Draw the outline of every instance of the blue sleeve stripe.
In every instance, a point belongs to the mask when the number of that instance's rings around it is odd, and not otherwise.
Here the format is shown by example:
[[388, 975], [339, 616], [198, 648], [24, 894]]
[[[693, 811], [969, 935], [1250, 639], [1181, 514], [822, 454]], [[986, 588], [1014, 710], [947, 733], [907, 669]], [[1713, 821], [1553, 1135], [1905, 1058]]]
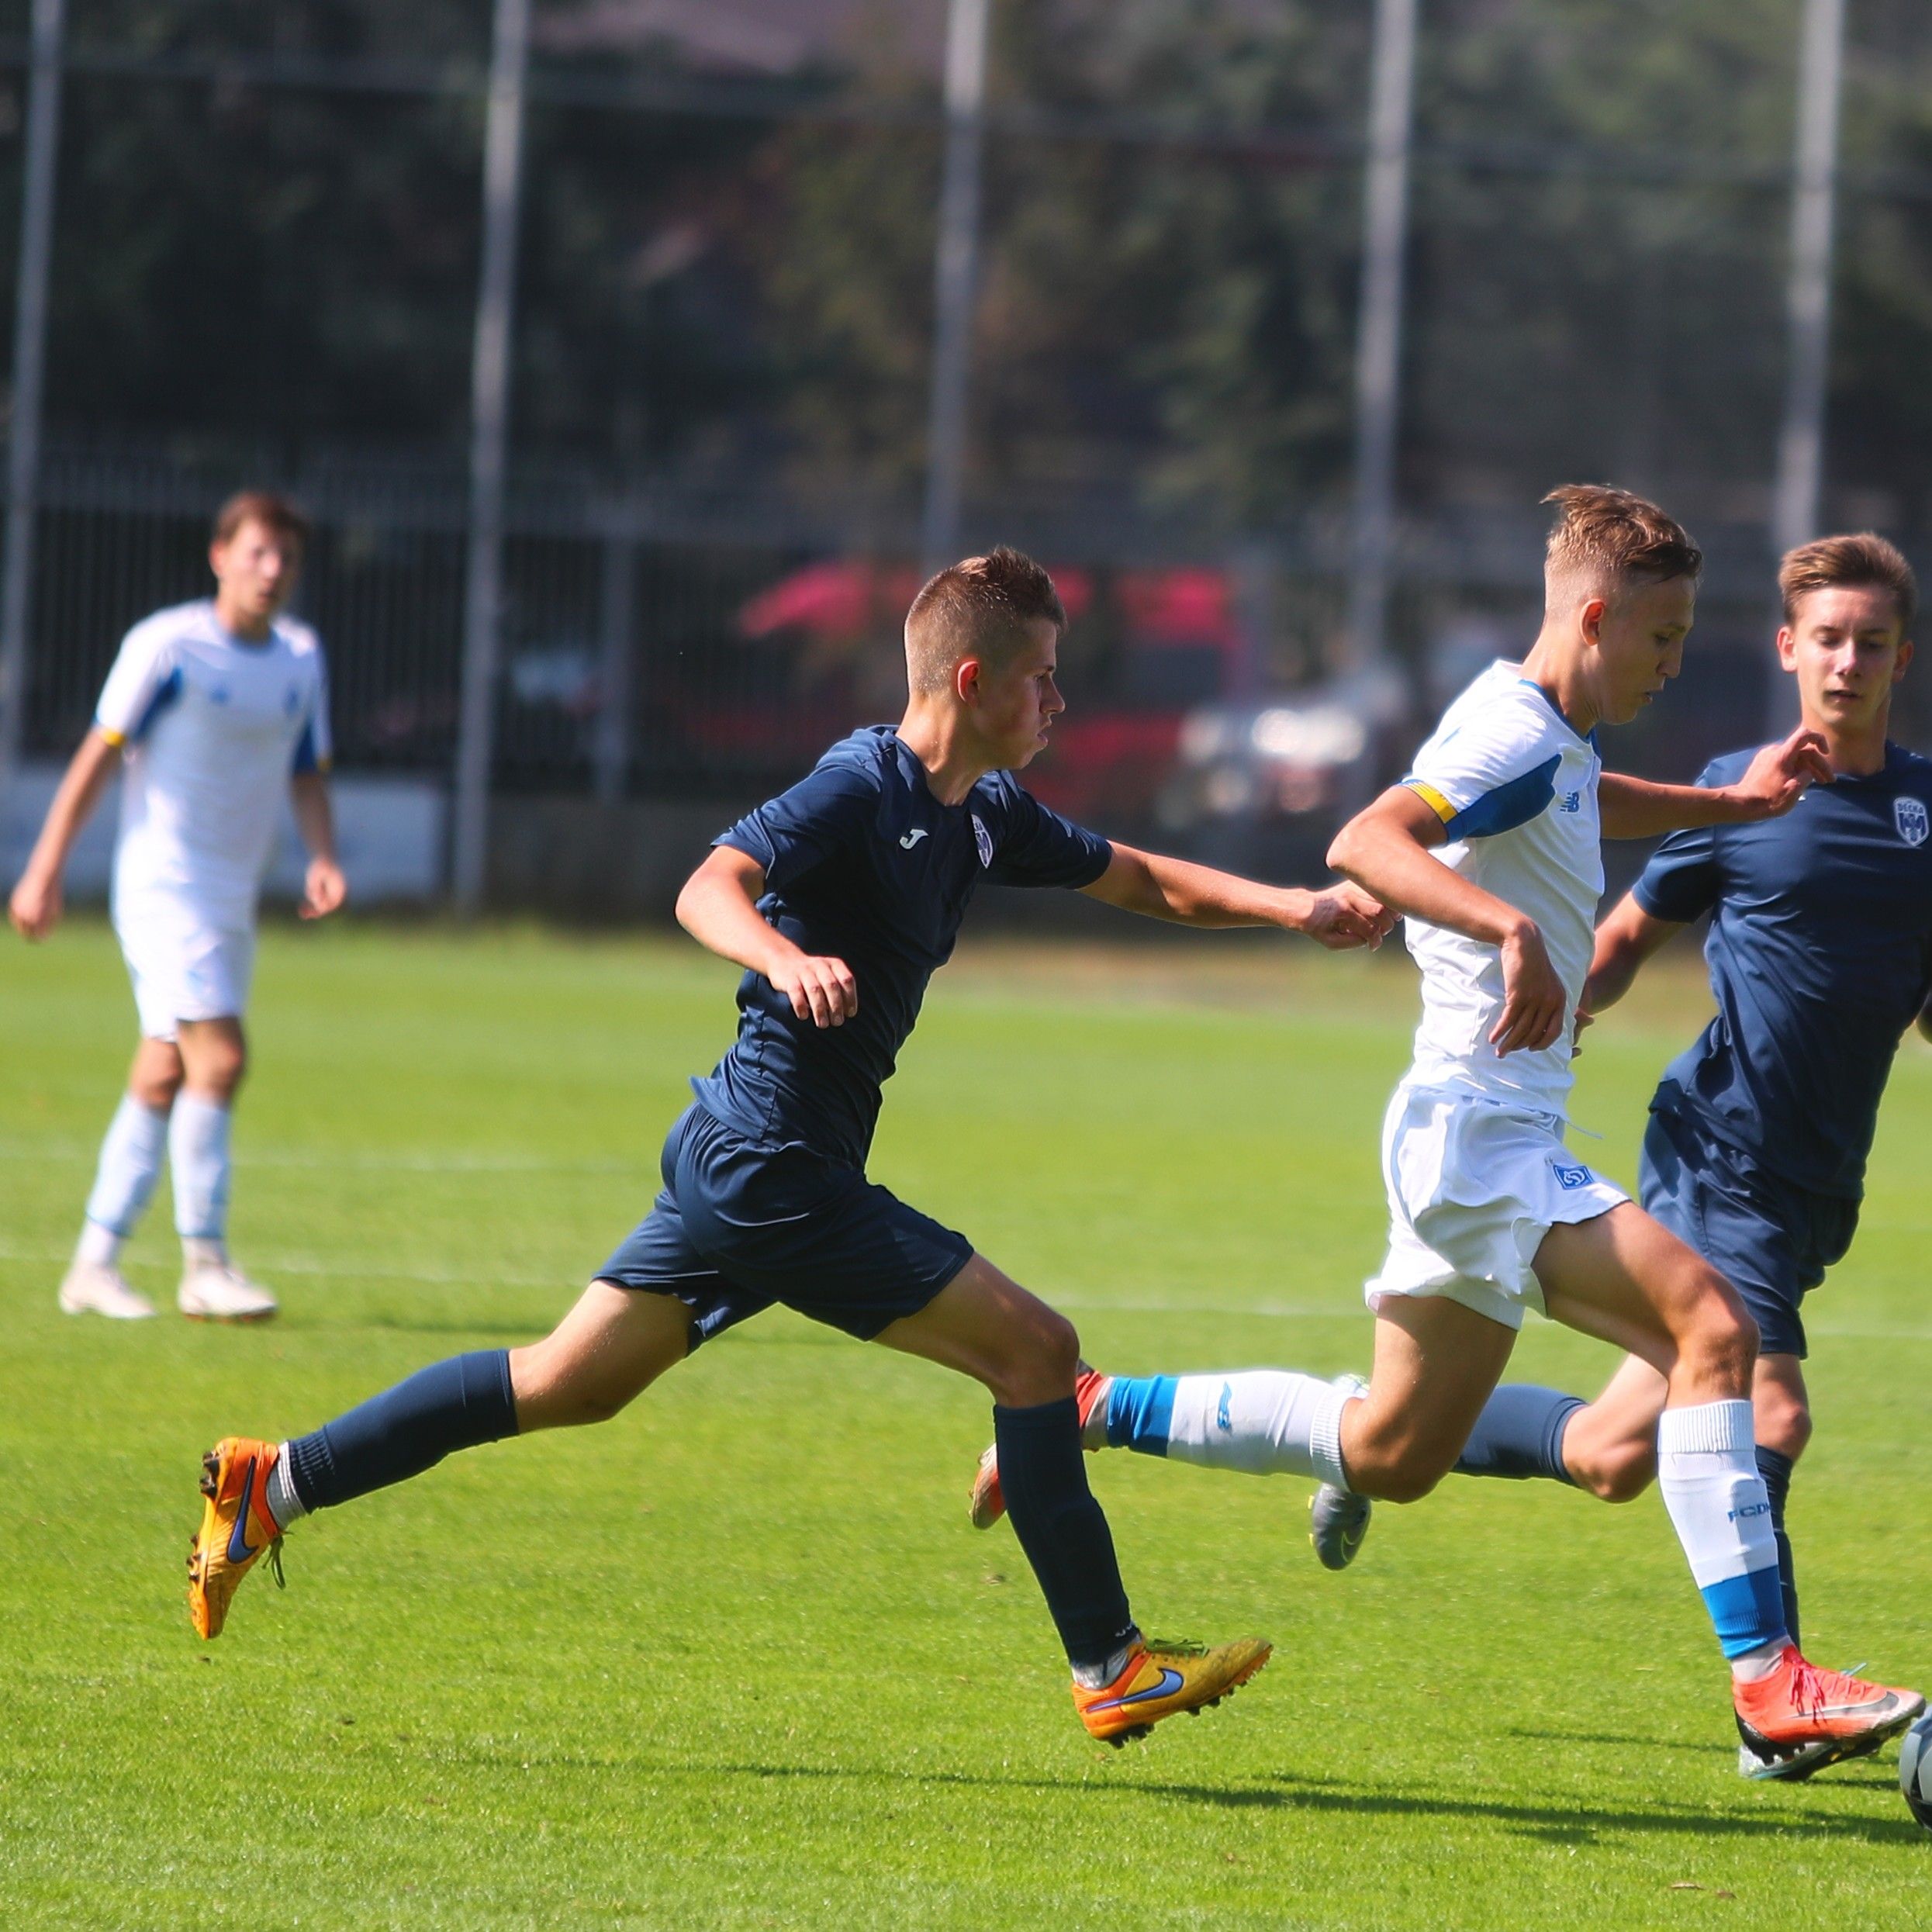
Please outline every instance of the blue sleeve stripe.
[[320, 767], [316, 749], [313, 721], [305, 724], [294, 751], [292, 769], [294, 774], [299, 775], [316, 772]]
[[1554, 777], [1560, 763], [1560, 753], [1484, 794], [1445, 823], [1445, 835], [1450, 842], [1495, 836], [1526, 824], [1546, 810], [1554, 795]]
[[182, 679], [179, 668], [175, 669], [159, 684], [140, 717], [124, 735], [126, 743], [137, 744], [146, 736], [158, 717], [181, 696]]
[[1125, 1447], [1141, 1453], [1165, 1457], [1167, 1453], [1172, 1412], [1177, 1390], [1177, 1378], [1167, 1375], [1145, 1378], [1114, 1377], [1110, 1388], [1105, 1426], [1110, 1447]]

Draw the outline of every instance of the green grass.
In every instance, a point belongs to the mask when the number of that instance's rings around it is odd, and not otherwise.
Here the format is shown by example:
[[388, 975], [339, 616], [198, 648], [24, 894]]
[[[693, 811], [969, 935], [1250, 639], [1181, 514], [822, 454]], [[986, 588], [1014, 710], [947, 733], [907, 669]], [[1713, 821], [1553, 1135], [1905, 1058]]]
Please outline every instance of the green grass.
[[[1615, 1512], [1551, 1486], [1452, 1484], [1413, 1510], [1384, 1509], [1356, 1570], [1331, 1578], [1306, 1549], [1304, 1489], [1112, 1456], [1095, 1467], [1139, 1613], [1157, 1632], [1273, 1636], [1275, 1664], [1229, 1706], [1118, 1754], [1088, 1744], [1073, 1721], [1051, 1629], [1008, 1531], [971, 1533], [963, 1504], [987, 1405], [969, 1385], [778, 1313], [703, 1352], [611, 1426], [479, 1451], [292, 1533], [287, 1593], [252, 1579], [218, 1644], [192, 1640], [181, 1598], [199, 1451], [221, 1431], [299, 1432], [430, 1358], [541, 1332], [649, 1201], [662, 1131], [728, 1035], [730, 973], [681, 945], [347, 928], [267, 935], [238, 1151], [235, 1245], [285, 1301], [264, 1331], [65, 1320], [53, 1294], [132, 1035], [132, 1009], [110, 936], [82, 921], [47, 948], [0, 950], [0, 1924], [11, 1927], [365, 1926], [1844, 1927], [1932, 1921], [1932, 1845], [1900, 1804], [1890, 1756], [1787, 1790], [1738, 1780], [1723, 1671], [1655, 1496]], [[1412, 1018], [1408, 970], [1204, 939], [1121, 956], [986, 950], [942, 975], [889, 1097], [875, 1170], [1077, 1316], [1091, 1356], [1123, 1367], [1362, 1364], [1370, 1331], [1358, 1295], [1383, 1233], [1375, 1132]], [[1793, 1493], [1810, 1649], [1903, 1682], [1932, 1678], [1932, 1559], [1923, 1443], [1932, 1377], [1923, 1151], [1932, 1138], [1932, 1058], [1911, 1045], [1892, 1080], [1865, 1232], [1812, 1311], [1818, 1436]], [[1607, 1136], [1592, 1156], [1628, 1181], [1648, 1084], [1697, 1021], [1697, 982], [1679, 969], [1592, 1034], [1577, 1114]], [[1611, 1366], [1602, 1349], [1533, 1324], [1517, 1370], [1589, 1389]], [[172, 1291], [164, 1212], [133, 1251], [137, 1281]]]

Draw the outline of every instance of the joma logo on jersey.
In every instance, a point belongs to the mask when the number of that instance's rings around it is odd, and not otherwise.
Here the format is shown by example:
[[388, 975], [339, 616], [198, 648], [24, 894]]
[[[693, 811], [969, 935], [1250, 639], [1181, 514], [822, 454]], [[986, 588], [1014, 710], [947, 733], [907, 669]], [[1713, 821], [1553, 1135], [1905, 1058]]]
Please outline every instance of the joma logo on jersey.
[[1909, 845], [1916, 847], [1925, 843], [1932, 825], [1925, 803], [1917, 797], [1897, 797], [1893, 800], [1895, 821], [1899, 836]]
[[1578, 1188], [1590, 1184], [1592, 1176], [1587, 1167], [1561, 1164], [1552, 1162], [1552, 1171], [1560, 1186], [1567, 1190]]

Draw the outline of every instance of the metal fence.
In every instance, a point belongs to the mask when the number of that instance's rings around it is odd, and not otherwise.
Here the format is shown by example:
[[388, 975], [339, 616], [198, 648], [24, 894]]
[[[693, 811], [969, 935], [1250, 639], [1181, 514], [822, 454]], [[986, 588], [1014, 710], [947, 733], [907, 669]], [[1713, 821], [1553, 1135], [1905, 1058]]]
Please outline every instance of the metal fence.
[[[486, 791], [576, 791], [610, 799], [741, 792], [788, 777], [833, 733], [896, 707], [897, 616], [922, 562], [996, 538], [1025, 544], [1079, 589], [1070, 717], [1040, 783], [1065, 800], [1159, 818], [1256, 810], [1254, 786], [1217, 769], [1170, 783], [1204, 718], [1330, 686], [1397, 741], [1482, 650], [1519, 645], [1535, 613], [1540, 529], [1533, 497], [1580, 452], [1685, 513], [1713, 557], [1685, 694], [1632, 734], [1630, 755], [1668, 769], [1757, 730], [1774, 703], [1765, 646], [1772, 544], [1818, 520], [1834, 234], [1877, 260], [1932, 200], [1909, 116], [1872, 103], [1927, 35], [1907, 0], [1862, 0], [1865, 67], [1846, 81], [1844, 0], [1756, 5], [1789, 47], [1754, 51], [1764, 110], [1726, 151], [1671, 144], [1668, 115], [1554, 130], [1527, 40], [1476, 86], [1457, 64], [1512, 11], [1464, 0], [1308, 0], [1293, 12], [1336, 45], [1327, 92], [1208, 121], [1141, 73], [1103, 95], [1022, 89], [987, 56], [993, 22], [1038, 12], [959, 0], [906, 6], [931, 59], [923, 78], [729, 85], [653, 60], [648, 32], [622, 62], [532, 43], [528, 0], [444, 7], [433, 47], [380, 9], [367, 46], [327, 52], [244, 9], [183, 14], [164, 45], [134, 5], [64, 0], [5, 0], [0, 65], [22, 79], [6, 570], [0, 618], [0, 748], [56, 757], [79, 734], [119, 634], [145, 610], [202, 590], [206, 513], [242, 482], [289, 488], [317, 520], [302, 601], [329, 641], [342, 762], [455, 781], [459, 890], [473, 885]], [[481, 161], [468, 461], [340, 446], [285, 431], [258, 451], [192, 434], [40, 434], [38, 395], [60, 219], [98, 232], [54, 191], [62, 87], [88, 141], [114, 123], [103, 89], [207, 89], [304, 102], [313, 118], [377, 100], [456, 103], [451, 140]], [[540, 190], [524, 137], [585, 196], [607, 193], [610, 173], [562, 141], [571, 117], [686, 129], [808, 130], [869, 195], [890, 188], [906, 154], [931, 161], [930, 313], [911, 317], [876, 376], [916, 398], [894, 420], [914, 474], [789, 463], [775, 421], [753, 423], [730, 464], [533, 461], [541, 437], [510, 437], [517, 361], [519, 213]], [[1333, 445], [1328, 468], [1259, 511], [1234, 483], [1187, 491], [1187, 422], [1054, 427], [1042, 391], [1080, 389], [1085, 342], [1045, 343], [1037, 377], [987, 350], [1027, 339], [1014, 277], [1051, 271], [1056, 230], [1028, 231], [1042, 181], [1080, 175], [1103, 221], [1110, 177], [1133, 173], [1133, 211], [1218, 208], [1225, 257], [1108, 267], [1122, 289], [1163, 270], [1226, 292], [1228, 327], [1256, 293], [1256, 252], [1306, 246], [1312, 313], [1337, 309], [1318, 394], [1256, 430]], [[781, 161], [747, 140], [731, 148], [703, 219], [755, 227]], [[1830, 514], [1885, 523], [1913, 548], [1924, 506], [1837, 489]], [[1705, 6], [1685, 65], [1715, 88], [1738, 69]], [[1533, 316], [1524, 366], [1495, 354], [1489, 324], [1498, 302]], [[644, 251], [658, 275], [696, 217], [674, 208]], [[1110, 339], [1092, 351], [1119, 368], [1182, 348]], [[536, 1], [541, 31], [618, 13]], [[565, 337], [554, 316], [524, 324], [558, 367]], [[1861, 88], [1841, 164], [1837, 102]], [[1315, 793], [1284, 781], [1275, 807], [1309, 810]], [[1671, 9], [1650, 4], [1641, 31], [1673, 32]], [[1239, 423], [1239, 390], [1211, 405]]]

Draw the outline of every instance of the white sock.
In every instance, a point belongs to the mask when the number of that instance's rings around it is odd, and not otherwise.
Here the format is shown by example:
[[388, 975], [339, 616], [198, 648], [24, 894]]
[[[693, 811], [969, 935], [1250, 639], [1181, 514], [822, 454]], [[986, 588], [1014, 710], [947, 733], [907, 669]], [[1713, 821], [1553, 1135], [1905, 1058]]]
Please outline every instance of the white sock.
[[177, 1231], [185, 1242], [191, 1239], [223, 1242], [230, 1182], [230, 1109], [185, 1090], [178, 1097], [173, 1109], [168, 1136]]
[[75, 1263], [105, 1268], [116, 1267], [126, 1238], [90, 1219], [85, 1221], [74, 1256]]
[[[95, 1181], [85, 1208], [88, 1224], [77, 1258], [112, 1265], [118, 1256], [120, 1242], [133, 1232], [154, 1191], [168, 1141], [170, 1115], [150, 1108], [129, 1094], [123, 1094], [102, 1145]], [[95, 1239], [89, 1252], [90, 1237], [97, 1235], [114, 1242], [112, 1251], [100, 1254], [102, 1240]]]
[[264, 1486], [264, 1498], [270, 1513], [279, 1527], [284, 1529], [308, 1512], [298, 1495], [291, 1474], [288, 1444], [285, 1440]]
[[1780, 1650], [1786, 1640], [1771, 1505], [1755, 1463], [1752, 1405], [1748, 1400], [1735, 1399], [1664, 1410], [1658, 1433], [1658, 1478], [1662, 1497], [1727, 1659], [1744, 1661], [1748, 1674], [1754, 1654]]
[[1348, 1486], [1339, 1448], [1342, 1412], [1353, 1396], [1320, 1378], [1286, 1370], [1252, 1370], [1224, 1374], [1176, 1377], [1166, 1433], [1166, 1453], [1171, 1459], [1258, 1474], [1289, 1473], [1312, 1477], [1345, 1489]]
[[223, 1269], [228, 1266], [228, 1256], [225, 1241], [185, 1237], [181, 1241], [185, 1270], [191, 1272], [206, 1268]]

